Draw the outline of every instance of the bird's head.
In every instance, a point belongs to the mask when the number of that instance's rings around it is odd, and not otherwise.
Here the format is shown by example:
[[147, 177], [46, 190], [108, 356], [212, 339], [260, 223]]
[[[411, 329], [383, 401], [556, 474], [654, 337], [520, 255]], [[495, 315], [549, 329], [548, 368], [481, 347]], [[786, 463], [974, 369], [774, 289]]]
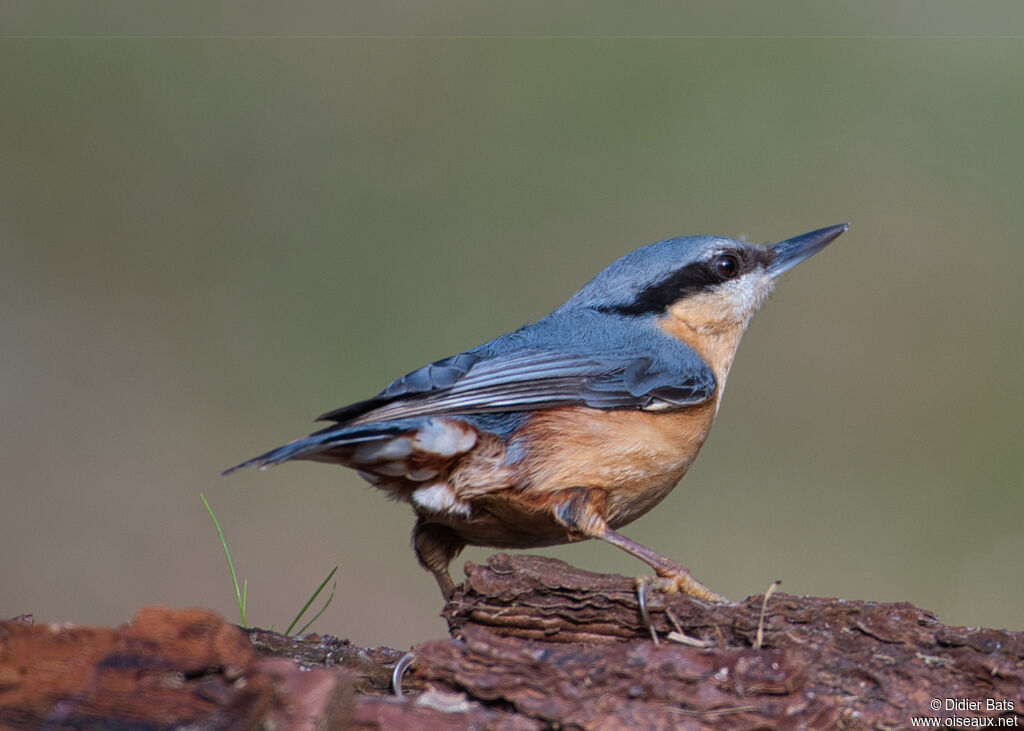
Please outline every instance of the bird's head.
[[763, 246], [716, 236], [681, 237], [657, 242], [631, 252], [610, 265], [574, 295], [561, 309], [587, 308], [629, 317], [651, 316], [673, 318], [699, 332], [738, 328], [743, 329], [771, 291], [778, 276], [816, 253], [848, 229], [847, 223], [810, 232], [769, 246]]
[[849, 224], [841, 224], [814, 231], [767, 246], [753, 244], [716, 236], [681, 237], [657, 242], [633, 251], [612, 264], [576, 293], [560, 310], [587, 308], [633, 320], [642, 319], [694, 347], [712, 366], [720, 379], [724, 379], [741, 336], [754, 313], [760, 308], [780, 275], [816, 253], [848, 229]]

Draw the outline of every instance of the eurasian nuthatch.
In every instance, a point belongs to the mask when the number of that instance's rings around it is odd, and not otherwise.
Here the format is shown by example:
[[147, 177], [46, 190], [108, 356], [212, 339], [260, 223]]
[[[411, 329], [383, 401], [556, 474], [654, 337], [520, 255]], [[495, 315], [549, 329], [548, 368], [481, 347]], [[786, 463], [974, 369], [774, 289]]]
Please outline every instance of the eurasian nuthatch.
[[446, 599], [454, 587], [447, 567], [466, 545], [527, 549], [596, 537], [622, 549], [654, 568], [661, 589], [717, 600], [722, 598], [701, 584], [680, 564], [616, 532], [657, 505], [685, 474], [709, 434], [742, 333], [773, 287], [778, 276], [825, 247], [849, 227], [843, 224], [821, 229], [765, 247], [716, 236], [674, 238], [651, 244], [619, 258], [547, 317], [470, 350], [423, 367], [399, 379], [372, 398], [323, 414], [333, 425], [239, 465], [263, 467], [297, 459], [337, 463], [350, 467], [389, 496], [409, 503], [417, 516], [412, 543], [421, 564], [434, 574]]

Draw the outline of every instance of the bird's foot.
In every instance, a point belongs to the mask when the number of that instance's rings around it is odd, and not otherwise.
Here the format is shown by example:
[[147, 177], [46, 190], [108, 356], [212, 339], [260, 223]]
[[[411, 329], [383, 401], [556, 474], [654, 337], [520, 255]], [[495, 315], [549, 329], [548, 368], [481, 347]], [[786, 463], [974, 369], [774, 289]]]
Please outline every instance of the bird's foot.
[[695, 579], [691, 573], [684, 567], [679, 564], [674, 567], [659, 569], [657, 577], [650, 577], [648, 583], [650, 587], [664, 593], [683, 593], [696, 598], [717, 603], [730, 603], [728, 598], [713, 591]]
[[648, 604], [648, 593], [651, 589], [669, 594], [678, 593], [684, 593], [698, 599], [719, 603], [732, 603], [729, 599], [711, 590], [696, 580], [686, 568], [678, 564], [671, 568], [659, 568], [657, 577], [643, 576], [635, 578], [635, 584], [639, 610], [644, 624], [650, 633], [655, 644], [659, 644], [659, 637], [651, 619]]

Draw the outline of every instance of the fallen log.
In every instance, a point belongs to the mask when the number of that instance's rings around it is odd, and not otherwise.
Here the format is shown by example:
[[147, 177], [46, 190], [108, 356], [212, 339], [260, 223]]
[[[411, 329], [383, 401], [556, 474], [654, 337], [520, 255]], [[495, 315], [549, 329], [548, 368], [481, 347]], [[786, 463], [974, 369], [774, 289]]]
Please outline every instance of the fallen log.
[[203, 610], [145, 609], [117, 630], [34, 624], [24, 618], [0, 623], [0, 726], [11, 728], [250, 728], [622, 728], [904, 728], [920, 722], [964, 726], [1019, 726], [1024, 716], [1024, 632], [945, 626], [932, 613], [905, 603], [883, 603], [774, 594], [731, 604], [710, 604], [685, 596], [650, 593], [648, 604], [657, 644], [640, 616], [633, 579], [578, 570], [551, 558], [497, 554], [481, 565], [467, 564], [467, 578], [443, 611], [452, 635], [415, 646], [399, 697], [390, 690], [392, 672], [404, 653], [388, 648], [362, 648], [327, 634], [290, 637], [262, 630], [242, 630]]

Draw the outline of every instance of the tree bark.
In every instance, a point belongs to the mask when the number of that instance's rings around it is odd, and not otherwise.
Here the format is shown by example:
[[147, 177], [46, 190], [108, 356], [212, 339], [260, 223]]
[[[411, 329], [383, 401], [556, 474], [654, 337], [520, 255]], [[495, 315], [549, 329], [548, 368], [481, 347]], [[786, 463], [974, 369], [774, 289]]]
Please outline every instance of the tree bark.
[[147, 609], [119, 630], [33, 626], [23, 619], [0, 623], [0, 726], [17, 728], [173, 727], [246, 728], [272, 723], [278, 728], [496, 728], [880, 729], [912, 727], [915, 717], [960, 726], [1020, 726], [1024, 712], [1024, 632], [944, 626], [933, 614], [905, 603], [880, 603], [776, 594], [718, 606], [680, 595], [649, 594], [649, 608], [658, 643], [641, 620], [633, 579], [582, 571], [550, 558], [497, 554], [482, 565], [467, 564], [467, 580], [444, 609], [452, 637], [424, 642], [413, 649], [399, 698], [389, 691], [391, 672], [403, 653], [386, 648], [363, 649], [331, 636], [286, 637], [261, 630], [239, 630], [210, 613]]

